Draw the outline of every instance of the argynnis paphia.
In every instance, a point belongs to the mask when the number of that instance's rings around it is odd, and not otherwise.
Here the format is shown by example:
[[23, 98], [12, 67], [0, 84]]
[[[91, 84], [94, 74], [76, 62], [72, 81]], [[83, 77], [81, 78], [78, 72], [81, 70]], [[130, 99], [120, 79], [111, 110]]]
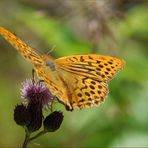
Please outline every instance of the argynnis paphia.
[[34, 50], [13, 34], [7, 30], [0, 26], [0, 34], [9, 42], [29, 61], [34, 65], [34, 69], [42, 81], [43, 80], [46, 85], [55, 97], [56, 96], [59, 100], [59, 101], [65, 105], [66, 109], [71, 110], [78, 108], [83, 109], [81, 108], [91, 107], [99, 104], [103, 102], [108, 93], [108, 81], [112, 79], [116, 75], [118, 71], [122, 69], [124, 65], [124, 61], [115, 57], [110, 56], [106, 56], [94, 54], [79, 55], [75, 55], [61, 58], [55, 60], [50, 57], [46, 55], [41, 56]]

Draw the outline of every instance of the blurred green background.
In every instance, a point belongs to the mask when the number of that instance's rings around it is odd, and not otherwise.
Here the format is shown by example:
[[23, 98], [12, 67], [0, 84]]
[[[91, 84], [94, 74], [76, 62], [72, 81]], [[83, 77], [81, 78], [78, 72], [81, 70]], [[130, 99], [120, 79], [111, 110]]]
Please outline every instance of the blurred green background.
[[[126, 66], [109, 84], [110, 93], [104, 104], [102, 104], [98, 107], [94, 107], [90, 109], [76, 110], [72, 112], [68, 112], [61, 104], [56, 104], [56, 109], [64, 112], [64, 120], [60, 129], [56, 132], [45, 135], [30, 143], [29, 147], [59, 147], [63, 148], [68, 147], [129, 147], [148, 147], [148, 63], [148, 0], [102, 0], [56, 0], [31, 0], [0, 0], [0, 25], [8, 29], [22, 39], [29, 45], [38, 51], [43, 55], [53, 48], [51, 55], [55, 58], [76, 54], [93, 53], [118, 56], [126, 61]], [[13, 112], [15, 105], [21, 102], [20, 91], [21, 83], [28, 78], [31, 78], [32, 65], [29, 63], [0, 36], [0, 136], [0, 147], [20, 147], [24, 139], [24, 131], [21, 126], [16, 125], [13, 119]]]

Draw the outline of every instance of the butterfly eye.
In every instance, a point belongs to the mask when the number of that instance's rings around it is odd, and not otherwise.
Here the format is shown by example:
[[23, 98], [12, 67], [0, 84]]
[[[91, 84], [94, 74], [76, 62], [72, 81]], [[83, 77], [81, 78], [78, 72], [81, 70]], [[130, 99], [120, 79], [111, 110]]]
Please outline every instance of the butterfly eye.
[[46, 61], [46, 66], [50, 67], [51, 70], [54, 71], [56, 70], [55, 64], [54, 63], [50, 61]]

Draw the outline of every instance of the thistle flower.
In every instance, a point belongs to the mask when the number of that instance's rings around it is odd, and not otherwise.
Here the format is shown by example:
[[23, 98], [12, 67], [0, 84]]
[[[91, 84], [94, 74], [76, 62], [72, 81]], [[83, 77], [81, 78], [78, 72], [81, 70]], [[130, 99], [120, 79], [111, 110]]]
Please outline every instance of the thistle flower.
[[22, 98], [27, 100], [28, 102], [33, 101], [39, 101], [42, 105], [43, 106], [48, 105], [48, 103], [50, 103], [53, 99], [52, 95], [47, 87], [43, 85], [44, 84], [39, 82], [37, 83], [30, 80], [26, 80], [23, 84], [21, 91], [21, 94]]
[[[46, 133], [47, 132], [53, 132], [57, 130], [60, 126], [63, 120], [63, 115], [61, 112], [55, 111], [51, 113], [46, 117], [44, 121], [43, 120], [43, 107], [47, 105], [51, 105], [52, 100], [53, 102], [53, 97], [52, 95], [46, 86], [43, 85], [43, 83], [37, 82], [34, 81], [34, 79], [32, 80], [26, 80], [23, 84], [21, 91], [21, 95], [23, 99], [28, 103], [26, 104], [17, 105], [14, 111], [14, 119], [17, 124], [22, 126], [25, 127], [26, 136], [22, 147], [25, 148], [29, 142]], [[40, 129], [42, 125], [43, 122], [44, 128], [41, 132], [40, 132], [34, 136], [31, 137], [31, 134], [36, 131]]]

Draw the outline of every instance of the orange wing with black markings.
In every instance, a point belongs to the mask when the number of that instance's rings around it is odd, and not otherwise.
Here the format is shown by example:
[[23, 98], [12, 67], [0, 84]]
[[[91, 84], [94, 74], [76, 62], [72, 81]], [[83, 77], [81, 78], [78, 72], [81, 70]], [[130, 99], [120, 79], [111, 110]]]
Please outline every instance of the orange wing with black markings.
[[34, 50], [25, 43], [20, 39], [10, 32], [4, 28], [0, 26], [0, 34], [21, 53], [24, 57], [26, 59], [32, 63], [38, 75], [45, 83], [53, 95], [57, 96], [61, 103], [63, 103], [70, 110], [76, 108], [80, 108], [80, 109], [97, 105], [103, 102], [108, 93], [108, 81], [112, 79], [117, 73], [119, 71], [123, 68], [125, 64], [124, 61], [118, 58], [110, 56], [106, 56], [94, 54], [82, 55], [75, 55], [67, 57], [60, 58], [55, 60], [49, 57], [45, 56], [41, 56]]

